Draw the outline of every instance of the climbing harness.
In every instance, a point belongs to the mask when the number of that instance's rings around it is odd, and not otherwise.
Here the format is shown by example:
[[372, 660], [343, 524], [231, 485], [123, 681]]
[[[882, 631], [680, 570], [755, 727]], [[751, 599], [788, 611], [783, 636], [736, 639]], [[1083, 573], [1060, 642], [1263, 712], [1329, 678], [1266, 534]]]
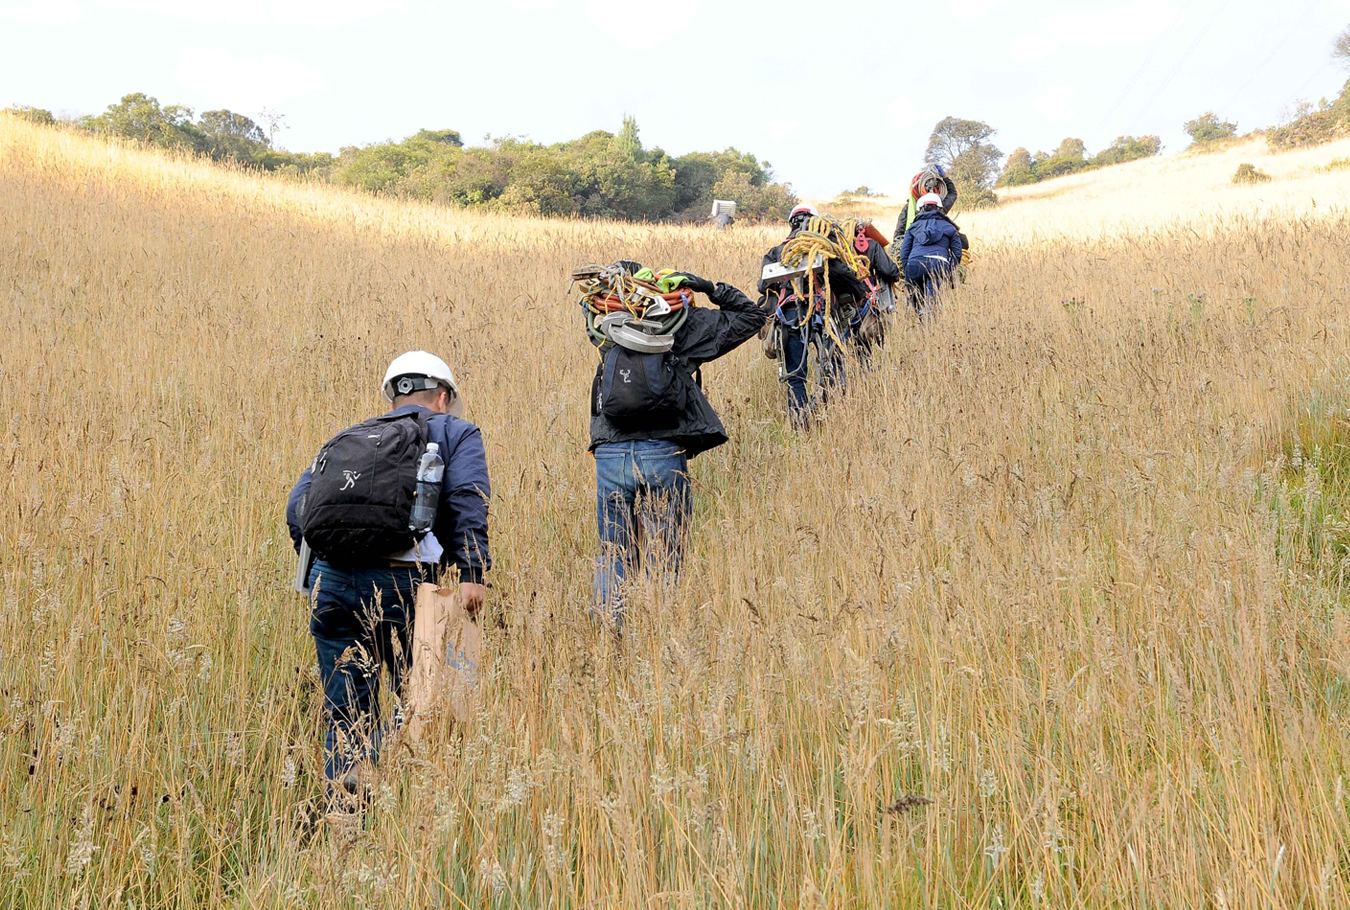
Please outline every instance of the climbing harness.
[[687, 320], [689, 311], [695, 304], [693, 292], [681, 287], [686, 275], [668, 270], [657, 272], [644, 268], [634, 276], [617, 263], [610, 266], [590, 265], [576, 269], [571, 273], [572, 285], [581, 291], [581, 305], [585, 311], [588, 335], [601, 347], [611, 343], [639, 353], [662, 353], [672, 349], [675, 335]]

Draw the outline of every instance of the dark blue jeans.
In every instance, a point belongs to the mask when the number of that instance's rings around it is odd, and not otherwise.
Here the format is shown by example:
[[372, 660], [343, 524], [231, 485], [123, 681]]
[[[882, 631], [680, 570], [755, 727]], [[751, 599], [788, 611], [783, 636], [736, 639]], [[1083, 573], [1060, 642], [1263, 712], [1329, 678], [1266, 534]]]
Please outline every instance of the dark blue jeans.
[[672, 584], [679, 572], [684, 540], [692, 508], [687, 456], [682, 446], [663, 440], [645, 440], [632, 442], [600, 444], [594, 451], [597, 476], [597, 522], [601, 550], [595, 572], [592, 616], [614, 623], [621, 632], [624, 615], [623, 586], [625, 579], [645, 561], [648, 569], [663, 573]]
[[942, 284], [949, 279], [952, 271], [951, 265], [943, 259], [911, 258], [905, 267], [905, 276], [910, 294], [910, 302], [916, 313], [922, 315], [927, 311], [933, 309], [938, 300]]
[[411, 653], [410, 645], [416, 591], [423, 578], [417, 569], [395, 568], [346, 571], [319, 560], [311, 570], [310, 581], [314, 594], [311, 622], [328, 724], [325, 746], [325, 774], [331, 786], [366, 757], [377, 760], [382, 731], [379, 716], [379, 689], [382, 669], [388, 669], [394, 693], [400, 694]]

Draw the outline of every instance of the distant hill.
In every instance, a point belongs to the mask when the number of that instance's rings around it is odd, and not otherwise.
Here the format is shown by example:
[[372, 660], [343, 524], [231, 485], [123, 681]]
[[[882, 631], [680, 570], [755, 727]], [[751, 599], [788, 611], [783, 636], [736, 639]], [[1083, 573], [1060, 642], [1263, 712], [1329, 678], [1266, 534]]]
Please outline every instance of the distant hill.
[[[957, 220], [974, 240], [994, 241], [1063, 236], [1093, 236], [1140, 232], [1172, 222], [1194, 223], [1199, 230], [1216, 224], [1215, 215], [1245, 215], [1279, 211], [1304, 214], [1350, 209], [1350, 138], [1295, 151], [1273, 151], [1261, 137], [1215, 152], [1185, 151], [1089, 171], [1024, 186], [998, 189], [999, 207], [957, 214]], [[860, 197], [841, 207], [836, 200], [810, 200], [827, 212], [872, 217], [889, 235], [906, 200], [889, 197]], [[1249, 163], [1273, 179], [1257, 185], [1235, 185], [1232, 177], [1242, 163]]]

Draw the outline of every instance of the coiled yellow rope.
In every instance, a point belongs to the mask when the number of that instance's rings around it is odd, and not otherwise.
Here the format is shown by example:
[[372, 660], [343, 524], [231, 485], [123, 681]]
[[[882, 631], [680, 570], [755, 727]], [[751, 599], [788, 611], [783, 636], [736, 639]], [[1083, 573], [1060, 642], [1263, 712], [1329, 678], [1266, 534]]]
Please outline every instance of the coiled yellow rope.
[[[831, 259], [840, 260], [862, 280], [869, 276], [869, 263], [866, 256], [857, 253], [854, 242], [858, 224], [856, 218], [841, 222], [827, 216], [812, 216], [803, 229], [785, 243], [780, 255], [780, 261], [793, 269], [812, 262], [818, 254], [825, 260], [824, 276], [825, 324], [830, 337], [842, 348], [843, 344], [835, 330], [831, 316], [832, 298], [828, 264]], [[801, 328], [811, 317], [816, 289], [815, 269], [808, 271], [808, 294], [806, 310], [802, 320], [794, 328]]]

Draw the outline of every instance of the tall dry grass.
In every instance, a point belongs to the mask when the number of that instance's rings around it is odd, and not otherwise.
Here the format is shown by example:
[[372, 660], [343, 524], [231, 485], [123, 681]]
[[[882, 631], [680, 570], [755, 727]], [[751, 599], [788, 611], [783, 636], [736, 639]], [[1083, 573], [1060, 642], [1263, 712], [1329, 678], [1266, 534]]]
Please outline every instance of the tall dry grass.
[[[1115, 242], [992, 244], [936, 322], [899, 327], [871, 375], [831, 409], [824, 433], [792, 435], [772, 368], [751, 347], [707, 368], [706, 384], [734, 439], [694, 462], [698, 512], [688, 567], [675, 597], [640, 591], [622, 648], [593, 633], [585, 618], [595, 531], [585, 412], [592, 359], [562, 277], [576, 264], [628, 256], [750, 285], [768, 233], [499, 220], [254, 179], [0, 121], [0, 370], [0, 464], [0, 907], [1345, 907], [1350, 901], [1346, 806], [1350, 645], [1340, 577], [1292, 523], [1321, 489], [1313, 471], [1292, 474], [1283, 456], [1308, 401], [1330, 422], [1346, 422], [1350, 222], [1225, 220], [1207, 241], [1184, 229]], [[280, 514], [287, 488], [324, 438], [380, 408], [377, 381], [391, 355], [425, 345], [453, 363], [489, 447], [496, 566], [485, 625], [491, 654], [483, 709], [474, 728], [426, 757], [389, 756], [365, 832], [345, 848], [319, 826], [320, 724], [306, 607], [287, 587], [294, 563]], [[933, 802], [885, 811], [909, 795]]]
[[[1183, 226], [1205, 236], [1227, 228], [1233, 219], [1308, 217], [1341, 219], [1350, 208], [1350, 174], [1327, 166], [1350, 151], [1350, 139], [1289, 151], [1271, 149], [1263, 138], [1254, 138], [1215, 152], [1189, 151], [1088, 171], [1034, 184], [998, 190], [1000, 205], [994, 208], [959, 212], [955, 218], [977, 244], [1036, 241], [1096, 240]], [[873, 218], [883, 227], [892, 231], [905, 200], [883, 197], [854, 200], [847, 205], [821, 200], [826, 211]], [[1240, 163], [1250, 163], [1275, 178], [1269, 184], [1234, 186], [1232, 178]]]

